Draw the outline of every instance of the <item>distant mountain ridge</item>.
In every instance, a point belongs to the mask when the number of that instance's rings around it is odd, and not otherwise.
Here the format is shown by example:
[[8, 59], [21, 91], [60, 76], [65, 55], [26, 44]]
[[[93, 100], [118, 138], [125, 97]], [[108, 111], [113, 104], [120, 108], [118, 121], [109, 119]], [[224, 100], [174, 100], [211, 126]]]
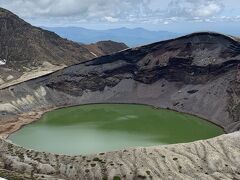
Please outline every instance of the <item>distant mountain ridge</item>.
[[74, 41], [83, 43], [87, 44], [94, 43], [98, 41], [106, 40], [110, 40], [124, 43], [131, 47], [143, 45], [147, 44], [177, 37], [179, 34], [171, 32], [165, 31], [153, 31], [147, 30], [143, 28], [137, 28], [131, 29], [123, 27], [123, 28], [112, 29], [104, 30], [98, 30], [88, 29], [80, 27], [43, 27], [43, 28], [54, 32], [61, 36]]
[[97, 57], [105, 55], [108, 55], [116, 52], [121, 51], [128, 48], [128, 46], [126, 44], [112, 41], [108, 40], [110, 41], [100, 41], [92, 44], [86, 45], [85, 46], [89, 51]]

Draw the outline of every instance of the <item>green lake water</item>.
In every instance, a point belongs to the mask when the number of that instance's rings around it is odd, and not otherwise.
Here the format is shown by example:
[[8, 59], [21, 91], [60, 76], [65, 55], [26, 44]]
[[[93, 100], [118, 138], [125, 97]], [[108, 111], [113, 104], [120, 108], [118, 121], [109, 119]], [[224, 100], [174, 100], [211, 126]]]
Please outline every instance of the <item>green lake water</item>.
[[131, 147], [178, 143], [189, 142], [197, 140], [210, 138], [220, 135], [224, 133], [220, 127], [194, 116], [173, 111], [161, 109], [156, 109], [150, 106], [125, 104], [95, 104], [93, 105], [86, 105], [61, 109], [55, 110], [44, 114], [40, 120], [24, 127], [18, 131], [12, 134], [9, 138], [13, 143], [20, 145], [26, 148], [42, 151], [64, 154], [74, 155], [83, 154], [88, 154], [123, 149]]

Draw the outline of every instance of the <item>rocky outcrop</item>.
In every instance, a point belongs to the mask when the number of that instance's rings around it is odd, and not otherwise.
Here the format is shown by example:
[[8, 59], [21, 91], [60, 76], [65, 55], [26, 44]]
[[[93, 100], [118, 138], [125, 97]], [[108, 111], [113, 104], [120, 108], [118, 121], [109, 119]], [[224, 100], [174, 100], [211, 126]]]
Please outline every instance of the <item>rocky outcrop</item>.
[[[162, 108], [168, 108], [196, 115], [206, 119], [224, 128], [229, 133], [239, 130], [240, 125], [239, 116], [239, 81], [237, 77], [240, 57], [239, 42], [234, 38], [215, 33], [205, 33], [192, 34], [175, 39], [123, 51], [110, 55], [97, 58], [90, 61], [71, 66], [53, 73], [0, 90], [0, 133], [5, 136], [25, 124], [35, 120], [45, 111], [61, 107], [90, 103], [138, 103], [147, 104]], [[114, 178], [130, 179], [134, 178], [175, 179], [196, 179], [239, 179], [239, 142], [239, 131], [213, 139], [186, 144], [132, 149], [125, 151], [111, 152], [106, 154], [81, 157], [58, 156], [39, 152], [41, 158], [32, 159], [36, 152], [22, 149], [2, 140], [4, 152], [0, 160], [3, 165], [3, 169], [19, 172], [22, 166], [26, 169], [26, 174], [36, 175], [41, 174], [64, 179], [78, 179], [83, 176], [87, 179]], [[24, 158], [19, 159], [17, 153], [23, 154]], [[49, 168], [36, 168], [42, 164]], [[11, 146], [10, 150], [6, 150], [6, 146]], [[29, 160], [25, 163], [25, 156]], [[50, 173], [45, 169], [51, 169]]]

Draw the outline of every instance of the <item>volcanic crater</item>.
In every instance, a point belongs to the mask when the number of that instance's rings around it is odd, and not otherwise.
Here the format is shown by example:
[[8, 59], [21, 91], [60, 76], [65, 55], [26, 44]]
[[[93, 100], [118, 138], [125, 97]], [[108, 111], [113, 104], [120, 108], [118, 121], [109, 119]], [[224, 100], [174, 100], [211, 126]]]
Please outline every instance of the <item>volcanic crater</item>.
[[[0, 148], [1, 152], [0, 159], [0, 174], [13, 174], [24, 179], [30, 178], [43, 179], [135, 179], [152, 179], [240, 179], [240, 140], [240, 118], [240, 81], [239, 76], [240, 44], [237, 38], [216, 33], [206, 32], [201, 32], [188, 35], [175, 39], [159, 42], [140, 47], [129, 49], [70, 66], [47, 75], [26, 81], [0, 90], [0, 131], [2, 138], [0, 142]], [[111, 152], [82, 156], [68, 156], [28, 150], [13, 144], [4, 139], [24, 125], [39, 119], [43, 113], [58, 108], [92, 103], [130, 103], [151, 105], [158, 108], [165, 108], [195, 115], [205, 119], [223, 128], [227, 134], [215, 138], [188, 143], [180, 144], [133, 148]]]

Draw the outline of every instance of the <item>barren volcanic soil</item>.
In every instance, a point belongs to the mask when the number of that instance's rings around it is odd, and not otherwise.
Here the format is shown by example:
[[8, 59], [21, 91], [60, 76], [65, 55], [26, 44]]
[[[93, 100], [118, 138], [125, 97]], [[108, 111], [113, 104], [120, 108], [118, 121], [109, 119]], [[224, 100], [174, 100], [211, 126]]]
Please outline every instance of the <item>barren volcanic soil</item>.
[[183, 37], [123, 51], [115, 54], [98, 58], [63, 69], [48, 75], [0, 90], [0, 128], [2, 137], [5, 137], [22, 126], [39, 118], [44, 112], [61, 107], [91, 103], [138, 103], [152, 105], [156, 107], [167, 108], [196, 115], [206, 119], [222, 127], [228, 134], [211, 139], [184, 144], [150, 147], [135, 148], [118, 151], [85, 156], [75, 156], [57, 155], [25, 149], [12, 144], [2, 139], [0, 143], [1, 150], [0, 161], [0, 168], [4, 169], [3, 173], [8, 174], [9, 172], [24, 173], [24, 177], [32, 177], [42, 179], [58, 178], [63, 179], [178, 179], [240, 179], [240, 143], [239, 139], [240, 117], [239, 109], [240, 105], [240, 84], [237, 67], [240, 61], [240, 42], [235, 38], [215, 33], [204, 32], [191, 34]]

